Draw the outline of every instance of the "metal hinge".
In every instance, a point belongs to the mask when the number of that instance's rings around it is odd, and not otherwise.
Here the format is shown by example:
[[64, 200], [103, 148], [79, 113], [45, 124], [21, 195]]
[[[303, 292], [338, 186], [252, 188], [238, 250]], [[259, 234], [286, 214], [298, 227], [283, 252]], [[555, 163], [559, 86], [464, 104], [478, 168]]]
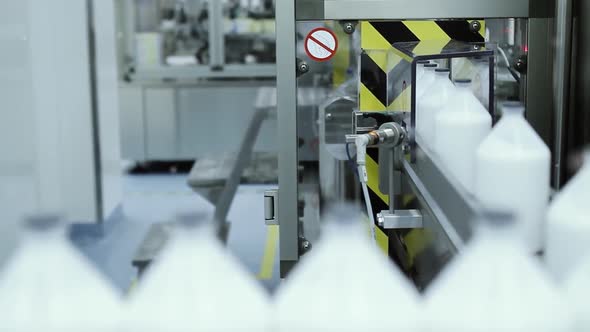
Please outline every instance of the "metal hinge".
[[265, 191], [264, 197], [265, 225], [279, 225], [278, 214], [278, 189], [273, 189]]

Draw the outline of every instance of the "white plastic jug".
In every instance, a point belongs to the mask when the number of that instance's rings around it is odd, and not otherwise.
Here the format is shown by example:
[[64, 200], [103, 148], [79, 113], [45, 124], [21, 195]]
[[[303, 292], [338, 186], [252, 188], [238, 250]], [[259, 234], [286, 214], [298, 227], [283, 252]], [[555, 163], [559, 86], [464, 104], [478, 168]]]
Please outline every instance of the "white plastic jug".
[[571, 331], [572, 317], [564, 297], [557, 286], [553, 285], [538, 261], [528, 253], [523, 245], [514, 235], [514, 222], [504, 216], [491, 214], [478, 228], [473, 239], [439, 276], [426, 291], [426, 315], [424, 319], [428, 324], [426, 331], [483, 332], [514, 331], [554, 332], [561, 331]]
[[270, 303], [267, 293], [254, 279], [225, 249], [215, 235], [214, 228], [208, 217], [188, 214], [178, 218], [174, 234], [171, 241], [145, 274], [130, 301], [123, 326], [126, 331], [147, 331], [151, 332], [170, 331], [232, 331], [236, 330], [253, 331], [267, 331], [270, 327]]
[[407, 280], [376, 247], [371, 241], [367, 231], [363, 228], [360, 214], [352, 208], [340, 207], [331, 213], [328, 226], [324, 227], [322, 240], [295, 268], [278, 291], [275, 304], [279, 330], [283, 332], [318, 331], [417, 331], [417, 325], [421, 318], [417, 310], [418, 296], [416, 289]]
[[499, 209], [515, 212], [518, 222], [517, 231], [531, 254], [542, 249], [543, 245], [545, 225], [544, 220], [550, 192], [550, 150], [524, 118], [524, 107], [519, 102], [508, 102], [503, 105], [503, 116], [479, 148], [477, 152], [476, 183], [476, 196], [485, 207], [493, 209]]
[[590, 305], [588, 305], [588, 300], [590, 297], [590, 288], [589, 284], [590, 278], [590, 256], [586, 254], [580, 263], [567, 278], [564, 286], [565, 290], [566, 298], [569, 302], [569, 307], [572, 308], [574, 314], [575, 328], [575, 332], [583, 332], [590, 331]]
[[471, 90], [471, 80], [455, 80], [455, 92], [453, 96], [441, 111], [436, 115], [433, 141], [435, 153], [442, 164], [454, 179], [469, 193], [474, 193], [475, 167], [475, 155], [478, 147], [491, 130], [492, 122], [490, 114], [473, 94]]
[[121, 300], [115, 289], [111, 285], [70, 243], [66, 235], [66, 228], [58, 218], [45, 216], [30, 218], [26, 221], [22, 241], [15, 253], [9, 260], [0, 274], [0, 328], [15, 332], [48, 331], [54, 332], [69, 331], [112, 332], [117, 331], [121, 311]]
[[423, 68], [423, 73], [415, 79], [417, 83], [416, 89], [417, 93], [417, 100], [419, 100], [424, 94], [428, 92], [428, 89], [435, 79], [435, 71], [439, 64], [433, 63], [428, 63], [421, 65]]
[[416, 76], [417, 80], [420, 80], [424, 74], [425, 70], [424, 66], [431, 63], [427, 60], [420, 60], [418, 61], [417, 62], [417, 69]]
[[555, 197], [549, 208], [547, 216], [547, 243], [545, 257], [548, 267], [553, 275], [560, 281], [564, 279], [584, 254], [590, 254], [590, 149], [585, 156], [584, 166]]
[[434, 146], [435, 117], [440, 112], [453, 96], [455, 92], [455, 87], [449, 78], [450, 70], [445, 68], [437, 68], [435, 71], [435, 79], [427, 89], [429, 91], [421, 97], [417, 102], [417, 112], [421, 114], [421, 121], [416, 129], [416, 140], [421, 146], [427, 150], [432, 150]]

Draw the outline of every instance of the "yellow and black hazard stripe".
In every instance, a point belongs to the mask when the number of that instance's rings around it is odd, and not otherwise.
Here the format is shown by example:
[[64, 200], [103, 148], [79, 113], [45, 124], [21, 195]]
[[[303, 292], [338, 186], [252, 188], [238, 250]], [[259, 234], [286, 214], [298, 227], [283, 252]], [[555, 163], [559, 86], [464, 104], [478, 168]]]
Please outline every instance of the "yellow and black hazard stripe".
[[[361, 43], [359, 105], [359, 110], [365, 112], [400, 111], [408, 111], [410, 102], [411, 66], [406, 55], [396, 50], [392, 45], [399, 43], [421, 42], [428, 41], [428, 43], [415, 43], [413, 52], [419, 54], [433, 54], [440, 53], [448, 44], [452, 40], [467, 42], [485, 42], [485, 22], [481, 21], [481, 28], [479, 32], [472, 32], [470, 20], [429, 21], [369, 21], [361, 22]], [[404, 266], [411, 265], [414, 258], [426, 248], [431, 238], [427, 232], [420, 230], [400, 232], [388, 232], [377, 227], [376, 234], [376, 239], [380, 247], [393, 258], [399, 258], [394, 256], [395, 244], [391, 243], [392, 237], [403, 238], [403, 246], [408, 256], [406, 261], [400, 264]], [[374, 214], [388, 209], [389, 197], [379, 190], [378, 149], [369, 149], [367, 156], [367, 166], [369, 194]]]
[[359, 97], [359, 110], [367, 112], [390, 111], [407, 111], [410, 95], [410, 63], [404, 60], [407, 56], [396, 50], [392, 45], [398, 43], [429, 41], [428, 43], [418, 43], [413, 52], [421, 54], [433, 54], [440, 53], [451, 40], [466, 42], [484, 42], [485, 25], [482, 21], [480, 32], [472, 33], [470, 20], [448, 20], [446, 21], [379, 21], [373, 22], [367, 21], [361, 23], [361, 44], [362, 52], [360, 64], [360, 77], [361, 83]]

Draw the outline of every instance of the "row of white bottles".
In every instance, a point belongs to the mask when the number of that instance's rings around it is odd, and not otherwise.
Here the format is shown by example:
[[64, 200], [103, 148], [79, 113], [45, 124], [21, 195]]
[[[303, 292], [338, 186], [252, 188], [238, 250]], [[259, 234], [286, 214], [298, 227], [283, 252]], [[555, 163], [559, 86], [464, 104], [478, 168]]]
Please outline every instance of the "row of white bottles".
[[113, 332], [117, 330], [121, 315], [121, 300], [110, 284], [70, 243], [66, 235], [66, 228], [57, 217], [33, 217], [26, 221], [20, 243], [13, 254], [0, 271], [0, 330], [19, 332], [44, 331], [58, 332], [67, 331]]
[[590, 291], [590, 255], [569, 273], [561, 290], [556, 287], [538, 260], [529, 253], [516, 232], [518, 216], [489, 215], [478, 225], [474, 239], [454, 259], [421, 297], [410, 283], [375, 246], [362, 225], [359, 211], [340, 205], [331, 214], [321, 242], [299, 264], [279, 289], [273, 304], [266, 293], [230, 255], [218, 240], [207, 218], [191, 215], [180, 217], [172, 240], [147, 273], [138, 288], [123, 307], [116, 293], [92, 266], [69, 244], [62, 224], [55, 218], [34, 218], [27, 221], [22, 244], [0, 272], [0, 329], [18, 332], [42, 331], [126, 331], [289, 331], [501, 331], [572, 332], [590, 331], [590, 307], [586, 304]]
[[550, 182], [550, 150], [524, 118], [524, 107], [519, 103], [504, 103], [503, 108], [503, 117], [492, 130], [492, 119], [488, 111], [475, 96], [471, 88], [471, 79], [456, 80], [453, 87], [443, 71], [439, 69], [440, 75], [428, 88], [429, 93], [423, 96], [418, 102], [418, 114], [422, 114], [418, 123], [417, 132], [418, 143], [436, 159], [440, 162], [448, 173], [467, 193], [476, 197], [485, 208], [512, 211], [518, 215], [517, 231], [531, 252], [541, 251], [544, 245], [545, 213], [549, 198]]

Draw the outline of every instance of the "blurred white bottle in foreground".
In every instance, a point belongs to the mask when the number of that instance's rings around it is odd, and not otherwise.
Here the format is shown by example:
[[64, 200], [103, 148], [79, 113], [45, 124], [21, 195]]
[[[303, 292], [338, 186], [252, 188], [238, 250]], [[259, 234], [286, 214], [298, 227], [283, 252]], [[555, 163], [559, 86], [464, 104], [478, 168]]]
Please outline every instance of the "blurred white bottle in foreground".
[[329, 223], [323, 230], [321, 242], [309, 253], [303, 259], [290, 275], [278, 291], [276, 299], [276, 306], [279, 331], [283, 332], [320, 331], [405, 331], [416, 331], [421, 318], [418, 312], [418, 293], [410, 283], [374, 245], [363, 226], [362, 217], [358, 210], [345, 206], [339, 206], [330, 213], [327, 219]]
[[440, 112], [436, 115], [433, 141], [435, 153], [446, 168], [464, 188], [469, 193], [473, 193], [475, 176], [475, 156], [478, 147], [490, 132], [492, 124], [492, 120], [489, 113], [471, 91], [471, 79], [455, 80], [455, 92], [453, 96]]
[[270, 327], [270, 301], [266, 292], [240, 264], [228, 252], [216, 236], [213, 223], [208, 217], [196, 215], [179, 216], [171, 241], [145, 274], [130, 301], [123, 326], [125, 331], [139, 332], [218, 331], [268, 331]]
[[40, 216], [26, 220], [21, 243], [0, 274], [0, 328], [16, 332], [47, 331], [55, 332], [72, 331], [108, 332], [117, 331], [121, 311], [121, 300], [115, 289], [102, 276], [78, 251], [69, 241], [65, 225], [56, 217]]
[[479, 227], [472, 242], [465, 247], [463, 252], [449, 265], [426, 291], [428, 331], [481, 332], [515, 331], [558, 332], [572, 331], [572, 317], [563, 296], [556, 286], [551, 284], [545, 272], [535, 258], [529, 255], [524, 247], [514, 234], [515, 224], [510, 216], [488, 215]]
[[421, 121], [416, 129], [416, 141], [428, 150], [433, 150], [435, 133], [435, 119], [439, 112], [443, 111], [444, 107], [450, 100], [453, 96], [455, 92], [455, 87], [449, 78], [450, 70], [445, 68], [437, 68], [435, 71], [435, 79], [428, 88], [428, 92], [423, 95], [417, 102], [417, 112], [421, 113], [420, 117]]
[[518, 222], [515, 230], [523, 240], [530, 253], [535, 253], [543, 248], [545, 224], [544, 224], [546, 209], [549, 202], [551, 157], [550, 151], [543, 141], [525, 119], [523, 105], [517, 102], [508, 102], [503, 105], [503, 114], [501, 119], [477, 150], [476, 179], [476, 196], [483, 205], [490, 209], [498, 209], [506, 211], [514, 211]]
[[574, 311], [575, 329], [576, 332], [585, 332], [590, 331], [590, 306], [587, 301], [590, 297], [590, 255], [585, 255], [583, 258], [582, 263], [573, 269], [573, 273], [568, 277], [565, 283], [565, 291], [566, 297], [569, 302], [569, 307]]
[[585, 154], [583, 167], [555, 197], [548, 211], [547, 220], [547, 245], [545, 253], [545, 257], [549, 270], [559, 281], [563, 281], [584, 256], [590, 254], [590, 149]]

